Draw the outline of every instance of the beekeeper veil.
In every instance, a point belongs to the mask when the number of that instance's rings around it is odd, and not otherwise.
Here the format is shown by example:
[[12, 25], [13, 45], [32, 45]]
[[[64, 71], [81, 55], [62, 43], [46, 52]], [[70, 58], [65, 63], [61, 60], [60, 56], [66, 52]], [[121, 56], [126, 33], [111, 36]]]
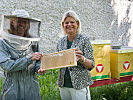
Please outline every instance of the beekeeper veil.
[[[27, 11], [23, 10], [16, 10], [12, 12], [12, 15], [3, 15], [2, 18], [1, 29], [0, 34], [1, 38], [2, 38], [8, 42], [14, 49], [20, 50], [24, 50], [30, 47], [31, 45], [32, 44], [33, 44], [39, 41], [40, 39], [40, 35], [39, 30], [40, 32], [40, 27], [41, 21], [39, 19], [31, 18], [28, 13]], [[24, 36], [20, 36], [15, 34], [14, 29], [15, 29], [15, 25], [13, 25], [13, 21], [16, 21], [16, 24], [18, 20], [19, 22], [19, 19], [23, 19], [27, 20], [27, 26], [24, 31]], [[24, 21], [23, 23], [25, 23]]]

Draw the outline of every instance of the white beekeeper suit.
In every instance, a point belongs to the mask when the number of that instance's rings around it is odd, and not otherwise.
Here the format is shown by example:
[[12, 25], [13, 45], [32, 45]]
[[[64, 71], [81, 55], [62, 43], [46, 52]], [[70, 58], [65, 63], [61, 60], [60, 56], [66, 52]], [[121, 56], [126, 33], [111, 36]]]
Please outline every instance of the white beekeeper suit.
[[[39, 83], [38, 82], [36, 78], [35, 72], [37, 72], [40, 67], [40, 61], [32, 61], [30, 57], [34, 52], [39, 52], [39, 50], [38, 43], [40, 39], [39, 36], [39, 30], [41, 21], [36, 19], [30, 18], [29, 13], [24, 10], [16, 10], [11, 14], [13, 15], [4, 15], [2, 18], [2, 22], [0, 34], [0, 65], [1, 67], [4, 71], [5, 81], [4, 79], [1, 97], [1, 100], [41, 100]], [[29, 31], [29, 36], [31, 37], [23, 37], [11, 34], [10, 34], [8, 30], [10, 29], [10, 22], [11, 18], [21, 18], [28, 19], [29, 21], [30, 26]]]

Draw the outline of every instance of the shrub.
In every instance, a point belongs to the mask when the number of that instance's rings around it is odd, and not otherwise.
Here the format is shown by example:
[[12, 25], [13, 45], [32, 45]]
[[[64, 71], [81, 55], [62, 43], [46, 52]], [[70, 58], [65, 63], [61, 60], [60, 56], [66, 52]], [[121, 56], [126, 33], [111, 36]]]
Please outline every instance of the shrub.
[[[133, 81], [128, 81], [130, 82], [125, 82], [114, 84], [107, 85], [96, 87], [90, 88], [90, 91], [92, 100], [133, 100]], [[54, 70], [49, 70], [43, 75], [37, 75], [38, 80], [40, 85], [40, 92], [42, 100], [61, 100], [60, 95], [59, 89], [56, 83], [58, 76], [59, 69], [52, 69]], [[3, 80], [3, 78], [0, 78], [0, 92], [1, 92]]]

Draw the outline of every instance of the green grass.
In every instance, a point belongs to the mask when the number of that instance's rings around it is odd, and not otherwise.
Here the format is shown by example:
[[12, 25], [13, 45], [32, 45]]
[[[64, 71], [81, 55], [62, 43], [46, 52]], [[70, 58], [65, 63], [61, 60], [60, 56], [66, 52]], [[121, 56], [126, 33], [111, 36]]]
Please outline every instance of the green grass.
[[[133, 81], [128, 81], [130, 82], [124, 82], [115, 84], [107, 85], [96, 87], [90, 88], [91, 96], [92, 100], [133, 100]], [[59, 89], [57, 85], [56, 84], [57, 79], [58, 77], [58, 73], [59, 69], [54, 69], [56, 70], [50, 70], [42, 76], [38, 76], [38, 78], [40, 85], [41, 89], [40, 90], [42, 98], [42, 100], [61, 100], [60, 95]]]
[[90, 87], [91, 96], [92, 100], [133, 100], [133, 81], [127, 81], [129, 82], [125, 82], [114, 84], [107, 85], [91, 88]]
[[[128, 81], [130, 82], [124, 82], [115, 84], [107, 85], [96, 87], [90, 88], [91, 96], [92, 100], [133, 100], [133, 81]], [[56, 84], [56, 83], [58, 76], [59, 69], [54, 69], [56, 70], [49, 70], [43, 75], [37, 75], [38, 80], [40, 85], [40, 91], [42, 99], [43, 100], [61, 100], [60, 95], [59, 89], [57, 85]], [[2, 84], [3, 79], [0, 79], [0, 90], [1, 92]]]
[[[3, 84], [3, 78], [0, 78], [0, 94], [2, 89], [2, 84]], [[1, 95], [1, 94], [0, 95]]]
[[42, 100], [61, 100], [60, 95], [59, 89], [57, 85], [56, 84], [56, 83], [58, 76], [59, 69], [52, 69], [54, 70], [49, 70], [42, 76], [38, 75], [37, 77], [40, 85], [40, 91]]

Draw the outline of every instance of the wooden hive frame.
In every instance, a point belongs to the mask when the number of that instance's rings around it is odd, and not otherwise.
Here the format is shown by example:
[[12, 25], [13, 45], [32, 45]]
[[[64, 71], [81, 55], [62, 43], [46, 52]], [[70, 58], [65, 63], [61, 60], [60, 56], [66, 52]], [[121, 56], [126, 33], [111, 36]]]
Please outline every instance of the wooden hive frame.
[[61, 52], [50, 53], [46, 55], [43, 55], [41, 59], [41, 67], [46, 70], [58, 68], [66, 67], [77, 66], [76, 56], [75, 49], [67, 49], [69, 50], [59, 51]]

